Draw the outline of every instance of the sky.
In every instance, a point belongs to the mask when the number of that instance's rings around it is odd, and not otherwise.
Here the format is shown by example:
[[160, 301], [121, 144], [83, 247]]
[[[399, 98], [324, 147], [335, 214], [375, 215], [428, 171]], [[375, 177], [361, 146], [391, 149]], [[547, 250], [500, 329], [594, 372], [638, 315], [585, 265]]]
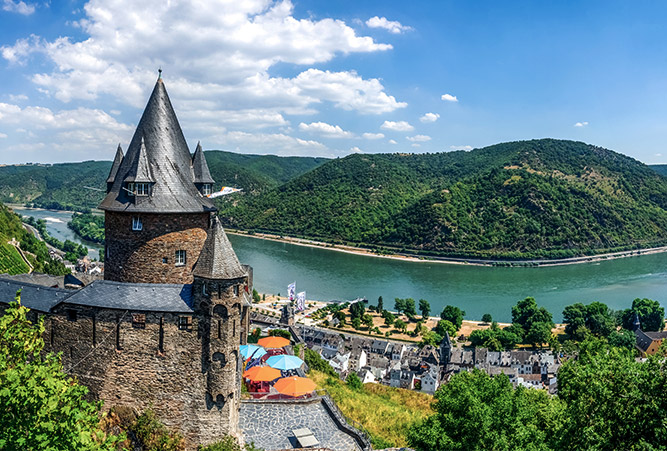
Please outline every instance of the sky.
[[119, 143], [126, 149], [161, 68], [162, 76], [191, 151], [200, 140], [203, 147], [252, 154], [340, 157], [353, 153], [405, 152], [412, 153], [467, 150], [502, 142], [549, 137], [581, 141], [612, 149], [649, 164], [667, 163], [667, 26], [667, 1], [590, 1], [400, 1], [142, 0], [0, 0], [0, 164], [111, 160]]

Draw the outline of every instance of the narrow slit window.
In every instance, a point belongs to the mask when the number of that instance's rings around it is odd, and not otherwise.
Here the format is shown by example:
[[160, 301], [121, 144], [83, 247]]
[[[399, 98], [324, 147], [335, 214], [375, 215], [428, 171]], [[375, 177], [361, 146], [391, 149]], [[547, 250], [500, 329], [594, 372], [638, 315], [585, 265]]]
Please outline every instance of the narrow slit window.
[[164, 319], [162, 316], [160, 319], [159, 328], [158, 347], [160, 352], [164, 352]]
[[175, 253], [175, 265], [178, 266], [184, 266], [186, 263], [186, 251], [184, 250], [177, 250]]
[[141, 217], [136, 216], [132, 218], [132, 230], [135, 231], [141, 231], [143, 228], [142, 220]]
[[240, 286], [236, 285], [234, 287], [234, 296], [238, 296], [239, 294], [239, 287]]

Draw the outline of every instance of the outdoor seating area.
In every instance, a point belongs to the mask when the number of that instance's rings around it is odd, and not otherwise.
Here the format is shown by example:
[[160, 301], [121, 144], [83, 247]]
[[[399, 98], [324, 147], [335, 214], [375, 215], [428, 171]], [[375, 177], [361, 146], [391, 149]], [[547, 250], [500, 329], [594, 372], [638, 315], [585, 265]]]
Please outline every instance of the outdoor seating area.
[[296, 356], [287, 353], [284, 348], [290, 344], [289, 340], [282, 337], [270, 336], [259, 340], [257, 345], [251, 344], [240, 346], [240, 352], [244, 360], [242, 376], [249, 395], [256, 399], [278, 400], [285, 399], [299, 399], [311, 397], [315, 394], [316, 384], [308, 378], [297, 376], [296, 371], [304, 365], [303, 360]]

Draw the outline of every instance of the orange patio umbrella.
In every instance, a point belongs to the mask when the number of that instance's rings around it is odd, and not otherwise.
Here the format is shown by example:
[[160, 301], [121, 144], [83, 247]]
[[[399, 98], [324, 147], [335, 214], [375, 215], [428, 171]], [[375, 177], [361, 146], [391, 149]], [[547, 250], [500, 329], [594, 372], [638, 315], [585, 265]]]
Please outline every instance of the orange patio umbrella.
[[267, 366], [254, 366], [243, 373], [243, 377], [247, 378], [255, 382], [265, 382], [272, 381], [281, 377], [281, 371]]
[[273, 336], [269, 336], [258, 340], [258, 344], [266, 348], [281, 348], [289, 345], [291, 341], [283, 337]]
[[288, 377], [279, 379], [273, 386], [279, 393], [291, 396], [299, 396], [311, 393], [316, 388], [316, 384], [311, 379], [294, 376], [295, 377]]

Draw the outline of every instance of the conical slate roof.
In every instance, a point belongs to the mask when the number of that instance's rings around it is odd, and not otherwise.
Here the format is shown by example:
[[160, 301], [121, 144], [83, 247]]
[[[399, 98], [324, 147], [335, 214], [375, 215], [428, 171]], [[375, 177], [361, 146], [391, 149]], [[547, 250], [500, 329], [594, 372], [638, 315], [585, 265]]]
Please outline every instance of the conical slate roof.
[[107, 181], [107, 183], [113, 183], [121, 163], [123, 159], [123, 152], [120, 143], [119, 143], [112, 165]]
[[200, 143], [198, 143], [194, 154], [192, 160], [194, 183], [197, 184], [201, 183], [202, 184], [213, 184], [214, 182], [208, 168], [206, 160]]
[[[111, 189], [100, 205], [99, 209], [112, 211], [158, 213], [190, 213], [215, 211], [215, 207], [209, 199], [201, 195], [195, 186], [193, 180], [191, 156], [181, 129], [165, 88], [163, 80], [159, 77], [126, 153], [116, 172]], [[149, 196], [133, 196], [125, 190], [125, 184], [132, 181], [151, 183]]]
[[212, 279], [221, 279], [225, 280], [241, 278], [246, 276], [246, 272], [242, 267], [222, 226], [217, 216], [214, 216], [213, 223], [208, 232], [207, 238], [193, 272], [194, 276]]

